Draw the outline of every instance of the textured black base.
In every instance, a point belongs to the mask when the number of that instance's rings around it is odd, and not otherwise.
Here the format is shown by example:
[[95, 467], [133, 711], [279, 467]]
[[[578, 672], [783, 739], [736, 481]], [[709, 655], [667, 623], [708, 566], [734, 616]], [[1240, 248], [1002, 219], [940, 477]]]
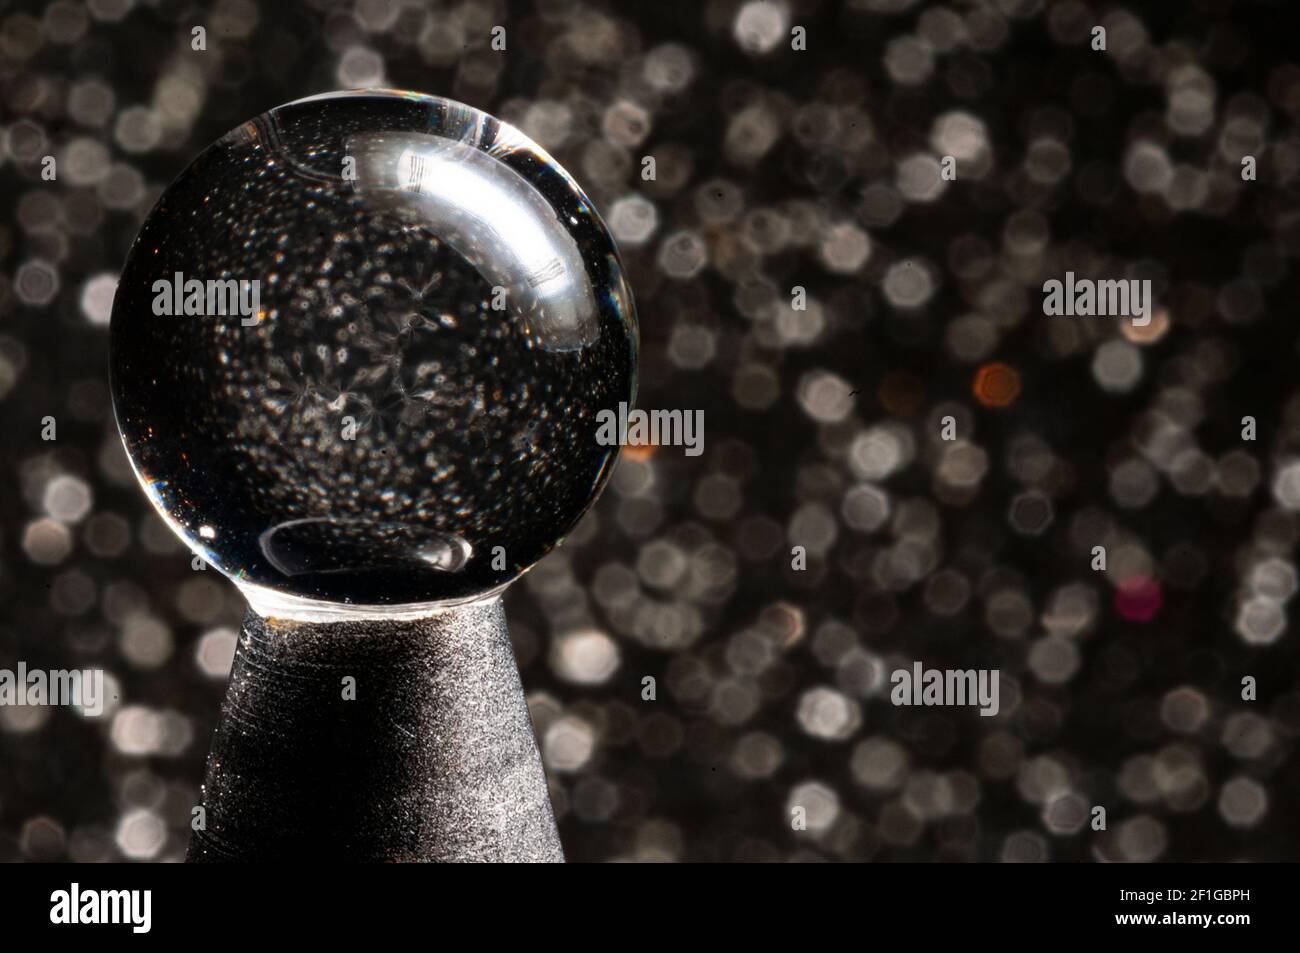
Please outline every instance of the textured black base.
[[563, 861], [563, 853], [499, 598], [416, 621], [305, 623], [247, 614], [202, 787], [206, 829], [194, 832], [188, 861], [325, 859], [371, 861]]

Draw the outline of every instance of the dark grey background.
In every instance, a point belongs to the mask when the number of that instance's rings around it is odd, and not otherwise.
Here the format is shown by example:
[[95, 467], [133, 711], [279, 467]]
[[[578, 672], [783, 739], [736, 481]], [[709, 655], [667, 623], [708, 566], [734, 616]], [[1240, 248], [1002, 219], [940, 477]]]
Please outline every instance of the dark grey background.
[[[570, 860], [1296, 860], [1297, 646], [1288, 618], [1298, 529], [1296, 347], [1300, 74], [1278, 4], [909, 3], [904, 0], [768, 3], [196, 3], [57, 0], [0, 6], [0, 667], [104, 667], [118, 695], [103, 720], [63, 710], [0, 708], [0, 860], [179, 859], [243, 603], [227, 580], [195, 570], [133, 483], [114, 430], [104, 366], [113, 281], [137, 228], [161, 189], [206, 143], [271, 106], [329, 89], [380, 84], [459, 99], [522, 126], [576, 176], [618, 235], [638, 305], [642, 340], [640, 407], [705, 410], [706, 454], [631, 453], [580, 531], [505, 597]], [[1065, 273], [1152, 278], [1162, 311], [1146, 339], [1110, 319], [1044, 318], [1041, 282]], [[1003, 713], [891, 707], [887, 673], [916, 659], [935, 667], [1000, 667]], [[1021, 390], [1007, 408], [982, 407], [974, 383], [992, 361], [1014, 368]], [[933, 164], [956, 152], [959, 178], [941, 189]], [[945, 413], [959, 421], [959, 449], [936, 440]], [[1108, 808], [1108, 830], [1079, 829], [1093, 804]], [[1108, 546], [1109, 572], [1090, 571], [1090, 549]], [[1244, 153], [1258, 156], [1258, 181], [1240, 181]], [[809, 311], [790, 311], [791, 286], [807, 288]], [[807, 28], [807, 51], [789, 49], [789, 26]], [[507, 27], [507, 51], [488, 49], [492, 26]], [[791, 570], [791, 546], [809, 548], [807, 571]], [[1107, 26], [1108, 51], [1089, 48], [1093, 25]], [[58, 180], [39, 178], [44, 154], [58, 158]], [[1240, 699], [1242, 676], [1258, 678], [1258, 700]], [[1258, 440], [1242, 442], [1240, 418], [1257, 418]], [[640, 179], [642, 156], [656, 156], [657, 181]], [[44, 416], [57, 418], [58, 441], [41, 441]], [[790, 829], [794, 806], [808, 811], [809, 831]], [[190, 28], [202, 24], [208, 50], [190, 49]], [[658, 679], [657, 701], [640, 699], [644, 676]]]

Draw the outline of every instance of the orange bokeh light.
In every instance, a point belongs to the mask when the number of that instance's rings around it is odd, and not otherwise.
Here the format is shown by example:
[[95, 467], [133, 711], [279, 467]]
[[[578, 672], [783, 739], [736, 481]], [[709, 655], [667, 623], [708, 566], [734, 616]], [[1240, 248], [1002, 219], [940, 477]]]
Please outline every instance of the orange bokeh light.
[[1011, 405], [1019, 396], [1021, 389], [1020, 375], [1013, 367], [1002, 362], [991, 362], [980, 367], [976, 374], [972, 387], [974, 396], [983, 406], [993, 408], [1003, 408]]

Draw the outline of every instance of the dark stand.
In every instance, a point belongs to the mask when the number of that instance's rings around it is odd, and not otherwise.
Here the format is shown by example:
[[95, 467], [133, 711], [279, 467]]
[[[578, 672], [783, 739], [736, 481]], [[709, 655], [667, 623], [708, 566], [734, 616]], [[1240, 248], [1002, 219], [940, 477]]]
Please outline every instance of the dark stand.
[[[413, 621], [299, 622], [247, 614], [208, 763], [202, 797], [206, 826], [193, 834], [188, 861], [564, 861], [542, 768], [499, 598]], [[355, 700], [344, 700], [349, 678], [355, 679]]]

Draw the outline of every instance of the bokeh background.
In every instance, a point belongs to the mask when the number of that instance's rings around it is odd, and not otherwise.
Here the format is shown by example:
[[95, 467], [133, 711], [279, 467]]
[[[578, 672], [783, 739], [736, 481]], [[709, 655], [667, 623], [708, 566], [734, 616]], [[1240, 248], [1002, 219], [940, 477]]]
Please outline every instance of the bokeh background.
[[[704, 409], [706, 452], [626, 450], [609, 489], [579, 530], [505, 597], [569, 859], [697, 861], [838, 860], [1294, 860], [1300, 857], [1297, 648], [1292, 628], [1300, 506], [1300, 439], [1295, 264], [1300, 251], [1300, 67], [1281, 3], [818, 0], [491, 3], [58, 0], [0, 4], [0, 668], [105, 668], [113, 697], [100, 720], [66, 709], [0, 707], [0, 860], [180, 860], [244, 605], [215, 571], [198, 571], [135, 486], [114, 428], [105, 366], [114, 281], [137, 229], [163, 187], [212, 139], [272, 106], [329, 89], [387, 85], [459, 99], [521, 126], [580, 180], [618, 239], [638, 305], [642, 339], [640, 407]], [[916, 660], [928, 666], [1001, 669], [1001, 714], [890, 706], [888, 672]], [[1146, 329], [1112, 318], [1045, 318], [1041, 283], [1069, 269], [1082, 277], [1151, 279], [1159, 306]], [[939, 418], [952, 414], [960, 439], [939, 441]], [[1108, 808], [1104, 833], [1087, 825], [1092, 805]], [[494, 25], [507, 27], [507, 51], [488, 48]], [[41, 181], [42, 156], [57, 157], [57, 180]], [[1093, 546], [1107, 547], [1107, 571], [1090, 569]], [[939, 177], [943, 155], [957, 159], [957, 181]], [[806, 28], [807, 50], [790, 49], [791, 27]], [[1244, 155], [1257, 158], [1257, 180], [1241, 180]], [[41, 440], [43, 417], [57, 418], [57, 440]], [[1107, 28], [1107, 50], [1090, 48], [1095, 25]], [[207, 29], [207, 51], [190, 49], [196, 25]], [[806, 547], [807, 569], [792, 569], [791, 547]], [[792, 830], [793, 806], [806, 809], [808, 830]], [[641, 700], [644, 676], [657, 679], [657, 699]], [[1242, 440], [1244, 415], [1256, 418], [1257, 440]], [[656, 157], [656, 180], [640, 178], [645, 155]], [[806, 289], [806, 311], [791, 308], [792, 287]]]

